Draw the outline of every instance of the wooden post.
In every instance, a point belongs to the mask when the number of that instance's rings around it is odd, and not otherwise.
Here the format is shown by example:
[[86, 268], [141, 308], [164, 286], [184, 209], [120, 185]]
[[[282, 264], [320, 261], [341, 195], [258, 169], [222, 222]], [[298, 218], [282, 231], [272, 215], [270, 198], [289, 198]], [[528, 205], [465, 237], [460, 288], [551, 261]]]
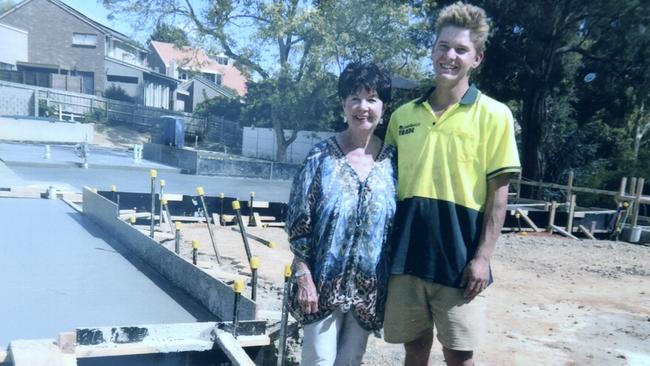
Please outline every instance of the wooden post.
[[574, 172], [573, 170], [570, 170], [568, 179], [567, 186], [566, 195], [567, 203], [570, 203], [573, 188]]
[[571, 195], [569, 205], [568, 215], [567, 219], [566, 230], [568, 233], [572, 233], [573, 225], [573, 219], [576, 203], [576, 195]]
[[547, 226], [547, 230], [545, 230], [549, 233], [553, 233], [553, 227], [555, 219], [556, 211], [557, 207], [557, 203], [556, 201], [552, 201], [551, 203], [549, 215], [549, 222]]
[[515, 202], [518, 203], [521, 197], [521, 187], [522, 175], [521, 170], [518, 175], [517, 181], [516, 184], [516, 195]]
[[628, 191], [626, 191], [630, 193], [630, 195], [634, 195], [636, 191], [637, 183], [637, 179], [636, 177], [632, 177], [630, 180], [630, 183]]
[[644, 183], [645, 183], [644, 178], [639, 178], [637, 182], [634, 204], [633, 209], [633, 214], [631, 224], [632, 227], [635, 227], [637, 225], [640, 207], [640, 203], [641, 197], [643, 191]]
[[622, 177], [620, 183], [619, 187], [618, 196], [616, 200], [616, 202], [620, 202], [621, 199], [622, 201], [622, 197], [626, 195], [627, 179], [627, 177]]
[[589, 230], [590, 234], [592, 234], [592, 236], [595, 232], [596, 226], [596, 221], [591, 221], [591, 224]]

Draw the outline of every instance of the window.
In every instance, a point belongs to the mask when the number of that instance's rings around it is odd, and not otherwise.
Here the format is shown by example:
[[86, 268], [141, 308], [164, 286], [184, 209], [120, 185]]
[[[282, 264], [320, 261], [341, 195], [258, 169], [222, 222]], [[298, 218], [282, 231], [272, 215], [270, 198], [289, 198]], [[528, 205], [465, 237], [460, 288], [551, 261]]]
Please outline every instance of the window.
[[107, 75], [107, 81], [112, 82], [119, 82], [126, 83], [137, 84], [139, 83], [139, 79], [137, 77], [133, 77], [117, 75]]
[[219, 85], [221, 85], [223, 76], [221, 74], [203, 73], [202, 72], [203, 77], [204, 77], [210, 81]]
[[187, 72], [183, 70], [179, 70], [178, 73], [178, 79], [181, 80], [188, 80], [188, 74]]
[[97, 43], [97, 35], [95, 34], [77, 33], [73, 33], [73, 45], [79, 46], [96, 47]]
[[222, 56], [217, 56], [216, 59], [217, 63], [221, 65], [228, 65], [229, 61], [228, 57]]

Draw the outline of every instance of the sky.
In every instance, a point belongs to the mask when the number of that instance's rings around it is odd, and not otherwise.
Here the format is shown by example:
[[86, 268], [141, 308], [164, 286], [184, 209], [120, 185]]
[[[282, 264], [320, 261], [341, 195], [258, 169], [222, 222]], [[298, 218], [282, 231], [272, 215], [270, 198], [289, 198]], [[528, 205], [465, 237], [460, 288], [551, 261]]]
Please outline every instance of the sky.
[[117, 20], [108, 20], [109, 11], [103, 7], [103, 6], [98, 0], [60, 0], [63, 2], [92, 19], [102, 24], [120, 32], [123, 33], [131, 38], [145, 44], [149, 32], [134, 32], [129, 22]]

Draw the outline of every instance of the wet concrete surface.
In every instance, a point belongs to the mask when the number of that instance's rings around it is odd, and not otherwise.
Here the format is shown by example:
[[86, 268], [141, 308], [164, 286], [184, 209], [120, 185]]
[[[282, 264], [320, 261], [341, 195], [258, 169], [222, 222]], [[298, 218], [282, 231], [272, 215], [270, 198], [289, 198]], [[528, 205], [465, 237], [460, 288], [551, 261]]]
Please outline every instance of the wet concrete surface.
[[76, 165], [81, 159], [75, 156], [71, 146], [59, 146], [60, 152], [51, 151], [51, 159], [44, 160], [44, 145], [32, 144], [0, 143], [0, 188], [15, 186], [45, 188], [52, 186], [60, 190], [79, 191], [85, 186], [93, 187], [102, 190], [110, 190], [111, 185], [116, 185], [119, 191], [136, 192], [150, 192], [149, 169], [154, 168], [158, 169], [157, 189], [160, 178], [166, 180], [165, 192], [190, 195], [194, 195], [198, 186], [203, 186], [207, 196], [218, 196], [221, 191], [227, 196], [247, 200], [251, 191], [256, 192], [256, 199], [265, 201], [284, 202], [288, 200], [291, 182], [287, 180], [270, 180], [250, 178], [236, 178], [216, 176], [203, 176], [180, 174], [177, 169], [145, 160], [139, 164], [134, 164], [126, 151], [91, 148], [88, 170]]
[[134, 325], [218, 320], [181, 290], [172, 286], [113, 239], [111, 235], [59, 200], [0, 198], [0, 325], [0, 348], [5, 348], [11, 339], [57, 338], [59, 332], [73, 330], [77, 327], [116, 325]]

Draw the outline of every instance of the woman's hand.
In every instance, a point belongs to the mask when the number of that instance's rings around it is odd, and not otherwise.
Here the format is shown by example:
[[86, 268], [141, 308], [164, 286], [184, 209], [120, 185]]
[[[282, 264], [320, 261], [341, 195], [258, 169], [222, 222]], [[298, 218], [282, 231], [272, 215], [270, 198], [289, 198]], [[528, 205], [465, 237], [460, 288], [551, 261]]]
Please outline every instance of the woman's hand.
[[312, 278], [311, 273], [307, 273], [295, 279], [298, 286], [298, 302], [301, 309], [304, 314], [312, 314], [318, 312], [318, 301], [319, 297], [314, 283]]

